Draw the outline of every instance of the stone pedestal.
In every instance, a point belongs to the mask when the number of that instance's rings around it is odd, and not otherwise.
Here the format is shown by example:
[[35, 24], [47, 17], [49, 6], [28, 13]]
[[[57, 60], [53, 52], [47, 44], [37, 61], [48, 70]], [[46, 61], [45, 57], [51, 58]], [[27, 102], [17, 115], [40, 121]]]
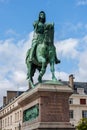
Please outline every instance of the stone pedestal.
[[72, 89], [69, 87], [64, 85], [54, 84], [49, 84], [43, 83], [45, 84], [38, 84], [34, 89], [27, 91], [23, 99], [19, 101], [19, 103], [23, 108], [23, 116], [25, 116], [23, 122], [24, 120], [22, 128], [24, 130], [75, 130], [75, 128], [73, 128], [69, 122], [69, 105], [68, 101], [69, 97], [72, 93]]

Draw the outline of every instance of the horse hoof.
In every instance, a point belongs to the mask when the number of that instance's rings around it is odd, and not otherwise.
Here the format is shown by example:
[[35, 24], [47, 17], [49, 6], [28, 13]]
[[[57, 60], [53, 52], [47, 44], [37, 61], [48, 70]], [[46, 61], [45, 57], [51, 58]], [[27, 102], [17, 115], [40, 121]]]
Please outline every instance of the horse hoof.
[[58, 78], [54, 77], [53, 76], [52, 81], [57, 81], [57, 79]]

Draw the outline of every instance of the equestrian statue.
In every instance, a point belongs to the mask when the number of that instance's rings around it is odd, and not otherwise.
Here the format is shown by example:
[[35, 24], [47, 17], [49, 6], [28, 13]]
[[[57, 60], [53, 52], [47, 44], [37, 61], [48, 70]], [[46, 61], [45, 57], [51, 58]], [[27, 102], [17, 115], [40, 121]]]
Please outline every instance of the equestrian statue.
[[33, 27], [34, 25], [34, 32], [32, 41], [32, 45], [30, 49], [29, 48], [26, 55], [26, 59], [27, 71], [28, 69], [27, 74], [27, 78], [29, 81], [30, 86], [33, 88], [35, 87], [33, 81], [33, 77], [37, 68], [38, 72], [39, 70], [38, 82], [40, 83], [42, 82], [42, 78], [46, 70], [47, 65], [50, 64], [50, 68], [52, 75], [52, 81], [57, 81], [55, 74], [54, 64], [56, 64], [60, 63], [60, 61], [57, 57], [56, 53], [56, 49], [54, 45], [54, 24], [52, 23], [46, 23], [46, 15], [44, 11], [42, 11], [39, 13], [39, 17], [38, 20], [34, 22]]

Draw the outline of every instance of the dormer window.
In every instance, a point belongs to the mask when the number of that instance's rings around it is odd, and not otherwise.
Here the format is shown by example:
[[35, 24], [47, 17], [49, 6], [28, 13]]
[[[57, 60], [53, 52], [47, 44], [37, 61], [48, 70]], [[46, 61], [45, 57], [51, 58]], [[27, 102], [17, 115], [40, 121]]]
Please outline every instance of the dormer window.
[[80, 99], [80, 104], [85, 105], [86, 103], [86, 99]]

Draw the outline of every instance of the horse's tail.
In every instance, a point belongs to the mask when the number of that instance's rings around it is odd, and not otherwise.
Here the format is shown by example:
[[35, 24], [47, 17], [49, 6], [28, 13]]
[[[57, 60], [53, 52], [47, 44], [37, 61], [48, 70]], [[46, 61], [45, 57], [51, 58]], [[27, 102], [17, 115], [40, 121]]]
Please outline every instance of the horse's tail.
[[27, 64], [30, 54], [30, 52], [31, 48], [29, 49], [28, 50], [26, 54], [26, 59], [25, 60], [26, 64]]

